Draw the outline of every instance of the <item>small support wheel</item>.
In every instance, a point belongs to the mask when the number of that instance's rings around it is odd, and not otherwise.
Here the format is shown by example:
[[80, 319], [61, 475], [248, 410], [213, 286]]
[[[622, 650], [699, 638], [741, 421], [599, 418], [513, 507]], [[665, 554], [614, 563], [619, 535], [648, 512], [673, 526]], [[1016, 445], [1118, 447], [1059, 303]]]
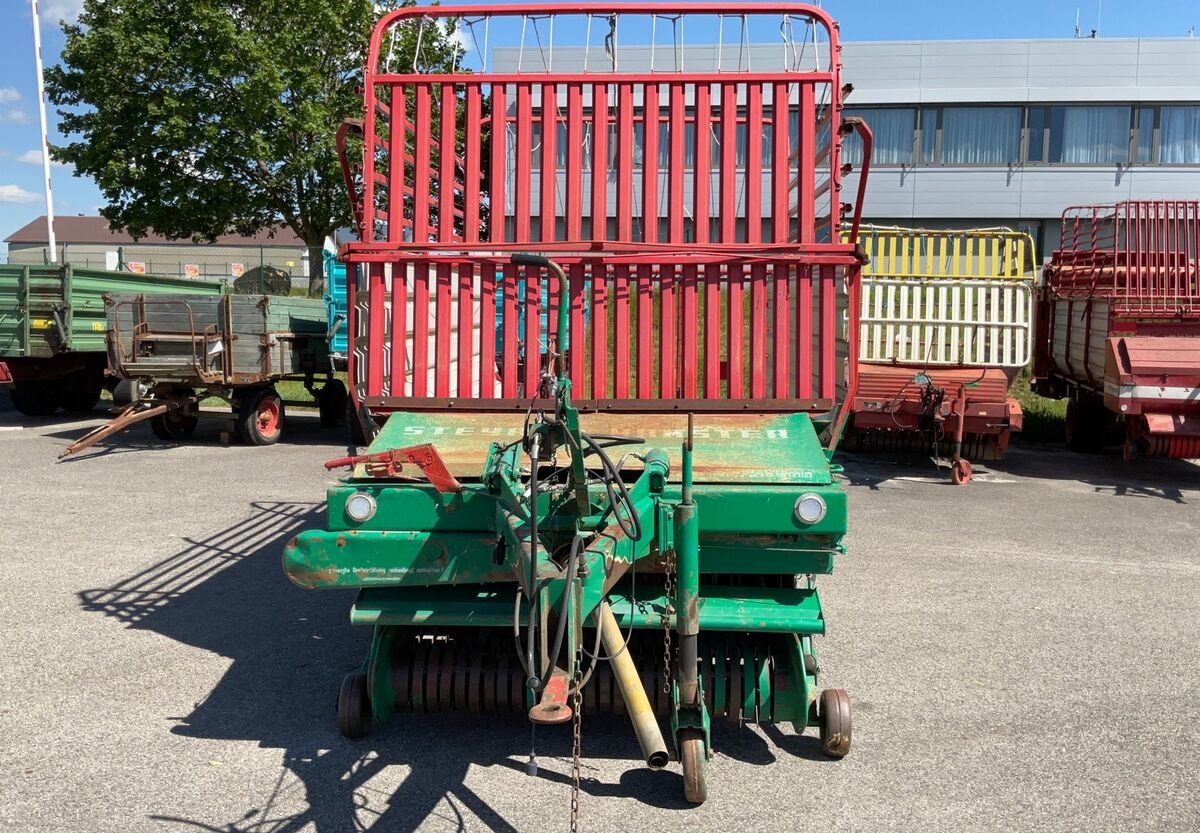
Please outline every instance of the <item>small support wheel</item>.
[[707, 799], [707, 757], [703, 732], [698, 729], [679, 729], [679, 753], [682, 769], [685, 799], [692, 804], [700, 805]]
[[349, 674], [344, 678], [339, 691], [337, 706], [337, 726], [340, 733], [348, 739], [361, 739], [368, 734], [372, 726], [373, 716], [367, 688], [367, 675], [360, 670]]
[[852, 733], [851, 710], [848, 692], [842, 689], [826, 689], [821, 692], [818, 702], [819, 728], [822, 753], [830, 757], [839, 758], [845, 757], [850, 751]]
[[954, 485], [966, 485], [972, 479], [973, 473], [973, 468], [969, 461], [960, 457], [959, 459], [952, 461], [951, 468], [951, 480]]
[[242, 440], [251, 445], [260, 446], [270, 445], [277, 442], [281, 436], [284, 420], [284, 408], [282, 400], [274, 387], [270, 386], [248, 391], [237, 408], [237, 422], [238, 432]]

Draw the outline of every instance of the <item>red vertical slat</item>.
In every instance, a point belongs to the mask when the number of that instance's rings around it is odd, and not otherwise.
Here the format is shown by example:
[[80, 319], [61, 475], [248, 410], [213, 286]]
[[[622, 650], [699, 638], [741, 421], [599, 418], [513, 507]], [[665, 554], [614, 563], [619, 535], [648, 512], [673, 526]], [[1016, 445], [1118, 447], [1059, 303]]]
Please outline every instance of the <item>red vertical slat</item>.
[[592, 355], [591, 388], [590, 395], [595, 398], [608, 398], [608, 337], [609, 316], [607, 300], [607, 270], [601, 258], [593, 262], [591, 271], [592, 293]]
[[[657, 84], [647, 84], [643, 92], [644, 149], [643, 154], [643, 194], [641, 219], [643, 241], [655, 243], [658, 239], [658, 157], [660, 116]], [[650, 399], [653, 395], [654, 323], [654, 269], [651, 263], [640, 265], [637, 283], [637, 397]], [[664, 338], [660, 332], [660, 344]]]
[[540, 308], [539, 304], [540, 276], [538, 269], [526, 267], [521, 270], [525, 286], [524, 301], [524, 337], [523, 341], [524, 351], [524, 395], [527, 399], [536, 395], [540, 376], [541, 362], [541, 342], [542, 336], [539, 317]]
[[468, 242], [476, 242], [480, 240], [479, 230], [480, 218], [480, 183], [481, 123], [482, 113], [481, 92], [478, 84], [470, 83], [466, 87], [466, 104], [464, 132], [465, 148], [463, 177], [464, 197], [464, 240]]
[[[396, 84], [391, 87], [391, 104], [392, 122], [390, 127], [388, 159], [389, 171], [387, 224], [388, 223], [388, 238], [393, 241], [403, 239], [399, 232], [404, 222], [403, 210], [404, 206], [403, 194], [404, 190], [406, 147], [408, 133], [405, 88], [400, 84]], [[369, 218], [372, 212], [364, 205], [364, 218]]]
[[582, 89], [579, 84], [571, 84], [567, 91], [566, 162], [565, 180], [566, 186], [565, 209], [566, 215], [565, 232], [567, 241], [576, 242], [582, 240], [582, 211], [584, 200], [582, 179], [583, 169], [583, 120]]
[[[366, 359], [367, 363], [367, 396], [378, 396], [382, 393], [384, 369], [382, 360], [385, 329], [384, 322], [384, 264], [371, 263], [369, 267], [368, 292], [368, 339]], [[349, 333], [350, 338], [355, 334]]]
[[815, 241], [815, 177], [816, 115], [813, 84], [803, 82], [799, 87], [799, 105], [798, 112], [800, 128], [793, 170], [797, 172], [798, 191], [797, 199], [798, 243], [810, 243]]
[[[407, 317], [408, 295], [408, 262], [393, 263], [392, 278], [391, 309], [391, 360], [390, 375], [392, 396], [405, 396], [409, 394], [404, 384], [407, 371], [407, 345], [409, 335]], [[374, 354], [382, 357], [382, 353]]]
[[[710, 216], [710, 192], [712, 163], [711, 129], [711, 89], [709, 84], [700, 84], [695, 88], [695, 136], [696, 140], [693, 188], [694, 203], [693, 220], [696, 243], [705, 243], [709, 241]], [[720, 332], [719, 315], [720, 293], [720, 265], [706, 265], [704, 269], [705, 318], [703, 328], [704, 378], [702, 388], [704, 398], [718, 398], [720, 394]], [[685, 322], [695, 321], [694, 326], [700, 326], [697, 320], [685, 316]], [[685, 336], [685, 352], [688, 347]]]
[[833, 399], [836, 394], [835, 364], [837, 339], [836, 324], [836, 278], [835, 267], [823, 265], [820, 267], [820, 329], [820, 397], [824, 399]]
[[[721, 110], [721, 214], [721, 243], [736, 243], [736, 224], [740, 209], [737, 189], [736, 139], [738, 84], [723, 82]], [[740, 263], [729, 263], [727, 271], [726, 377], [728, 381], [728, 397], [734, 399], [743, 398], [743, 352], [744, 326], [742, 292], [743, 273]]]
[[[569, 270], [570, 318], [569, 343], [566, 347], [568, 354], [570, 379], [576, 380], [582, 392], [585, 381], [586, 332], [585, 328], [584, 311], [586, 302], [585, 291], [585, 264], [572, 265]], [[550, 324], [552, 329], [556, 328], [556, 323], [552, 320]]]
[[[745, 178], [746, 184], [746, 210], [747, 242], [760, 243], [762, 239], [762, 162], [763, 104], [761, 83], [754, 82], [747, 85], [747, 142]], [[750, 343], [750, 396], [756, 399], [765, 397], [767, 372], [766, 361], [766, 311], [767, 301], [765, 264], [756, 261], [750, 266], [751, 290]]]
[[[609, 123], [607, 85], [593, 85], [592, 138], [592, 182], [591, 239], [602, 240], [607, 239], [607, 193], [608, 127]], [[608, 398], [608, 319], [607, 289], [608, 273], [603, 260], [597, 259], [592, 265], [591, 274], [593, 299], [592, 310], [592, 351], [591, 396], [595, 398]]]
[[502, 242], [505, 238], [505, 174], [507, 162], [506, 99], [506, 91], [504, 85], [492, 85], [491, 90], [491, 159], [489, 167], [488, 200], [489, 210], [488, 225], [490, 242]]
[[483, 261], [480, 266], [479, 283], [480, 287], [479, 310], [480, 368], [478, 376], [480, 398], [492, 398], [495, 394], [496, 359], [495, 352], [495, 327], [496, 323], [495, 306], [495, 281], [496, 265], [490, 261]]
[[[675, 247], [684, 244], [684, 146], [686, 117], [684, 84], [675, 83], [670, 86], [668, 122], [668, 229], [669, 240]], [[662, 398], [675, 398], [678, 394], [676, 379], [676, 294], [677, 266], [664, 267], [662, 276], [660, 342], [660, 386], [659, 393]], [[694, 355], [690, 361], [685, 359], [682, 374], [685, 380], [690, 376], [694, 380]], [[685, 331], [695, 327], [695, 322], [684, 319], [683, 327]]]
[[[632, 241], [633, 97], [633, 87], [629, 84], [620, 84], [618, 88], [618, 139], [616, 174], [617, 240]], [[614, 351], [614, 383], [613, 394], [617, 399], [629, 398], [630, 344], [632, 335], [629, 324], [629, 266], [617, 264], [614, 268], [614, 292], [611, 301], [615, 312]]]
[[[474, 267], [469, 261], [463, 260], [457, 264], [458, 283], [457, 302], [458, 306], [457, 325], [457, 360], [458, 364], [457, 383], [457, 397], [470, 397], [474, 395], [472, 383], [474, 366], [474, 358], [473, 339], [475, 331], [474, 298], [473, 299]], [[451, 304], [446, 303], [448, 311]]]
[[[438, 240], [443, 243], [452, 242], [455, 236], [454, 219], [456, 172], [455, 138], [457, 134], [457, 100], [453, 83], [440, 84], [440, 131], [437, 175], [438, 181]], [[451, 384], [452, 326], [452, 280], [450, 264], [442, 263], [437, 265], [437, 279], [435, 396], [449, 397]], [[459, 350], [460, 376], [464, 365], [464, 357], [461, 350], [462, 330], [459, 334]], [[465, 365], [469, 372], [471, 351], [468, 343]], [[470, 290], [468, 273], [468, 295]]]
[[503, 271], [503, 311], [502, 318], [504, 363], [502, 377], [502, 398], [516, 398], [518, 394], [518, 333], [519, 329], [517, 295], [517, 282], [518, 268], [510, 264], [505, 264]]
[[544, 241], [556, 240], [557, 192], [557, 96], [555, 84], [543, 84], [541, 88], [542, 95], [541, 110], [542, 138], [541, 163], [539, 171], [541, 188], [540, 203], [540, 239]]
[[796, 285], [796, 322], [795, 326], [796, 364], [796, 385], [795, 396], [800, 399], [812, 398], [813, 295], [812, 266], [802, 265], [797, 268]]
[[428, 389], [429, 358], [428, 353], [429, 327], [429, 268], [427, 264], [422, 263], [413, 265], [414, 274], [413, 303], [413, 321], [411, 329], [413, 338], [412, 361], [412, 397], [424, 397], [430, 395]]
[[516, 228], [515, 241], [521, 243], [530, 242], [530, 210], [532, 135], [531, 89], [530, 84], [518, 84], [517, 88], [515, 125], [516, 137], [514, 187], [514, 219]]
[[[414, 202], [413, 241], [426, 242], [429, 238], [431, 179], [431, 103], [430, 88], [424, 84], [416, 84], [416, 111], [414, 121]], [[428, 387], [429, 358], [428, 353], [429, 319], [429, 267], [426, 262], [414, 266], [414, 317], [412, 329], [414, 339], [412, 357], [413, 397], [429, 396]]]
[[[789, 169], [790, 143], [789, 88], [787, 84], [777, 83], [773, 87], [772, 119], [773, 117], [771, 178], [772, 188], [772, 242], [779, 244], [787, 242], [790, 233], [789, 204], [791, 174]], [[789, 305], [789, 292], [791, 265], [786, 261], [774, 263], [773, 278], [774, 282], [772, 363], [773, 371], [772, 395], [776, 398], [787, 398], [789, 389], [789, 370], [788, 355], [790, 350]]]
[[609, 116], [606, 85], [594, 85], [592, 96], [593, 103], [592, 124], [592, 160], [591, 227], [590, 236], [592, 240], [605, 240], [607, 236], [607, 180]]

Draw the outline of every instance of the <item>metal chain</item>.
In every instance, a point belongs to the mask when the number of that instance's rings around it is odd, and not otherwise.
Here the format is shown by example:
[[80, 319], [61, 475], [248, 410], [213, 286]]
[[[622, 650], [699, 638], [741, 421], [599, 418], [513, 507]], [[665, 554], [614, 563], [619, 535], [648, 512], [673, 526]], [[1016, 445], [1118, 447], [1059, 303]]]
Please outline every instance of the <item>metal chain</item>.
[[[572, 783], [570, 805], [570, 833], [578, 833], [578, 819], [580, 780], [582, 701], [582, 677], [576, 679], [575, 688], [572, 698]], [[583, 657], [582, 652], [582, 640], [576, 649], [576, 676], [581, 673]]]
[[670, 617], [674, 611], [674, 587], [675, 553], [673, 549], [666, 553], [664, 575], [664, 590], [665, 600], [662, 617], [664, 647], [663, 648], [663, 694], [671, 695], [671, 639], [672, 633]]

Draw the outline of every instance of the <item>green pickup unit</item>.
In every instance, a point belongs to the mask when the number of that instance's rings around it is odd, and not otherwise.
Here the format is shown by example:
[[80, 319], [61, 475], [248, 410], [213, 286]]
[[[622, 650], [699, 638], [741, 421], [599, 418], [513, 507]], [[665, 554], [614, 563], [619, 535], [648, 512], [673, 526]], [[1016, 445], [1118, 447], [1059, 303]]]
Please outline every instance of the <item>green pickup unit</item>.
[[50, 416], [61, 407], [69, 411], [86, 412], [94, 407], [105, 384], [107, 322], [105, 296], [136, 293], [144, 294], [173, 293], [177, 294], [219, 296], [224, 290], [222, 283], [73, 267], [69, 265], [9, 265], [0, 265], [0, 364], [6, 365], [7, 373], [0, 371], [0, 378], [12, 377], [11, 396], [16, 409], [27, 416]]

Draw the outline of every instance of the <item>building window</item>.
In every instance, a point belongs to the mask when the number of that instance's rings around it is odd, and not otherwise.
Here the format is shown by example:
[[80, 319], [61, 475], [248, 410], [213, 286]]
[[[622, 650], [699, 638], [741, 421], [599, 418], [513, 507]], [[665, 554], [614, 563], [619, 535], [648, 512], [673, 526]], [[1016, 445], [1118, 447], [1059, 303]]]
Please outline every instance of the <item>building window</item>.
[[1075, 164], [1108, 164], [1129, 162], [1131, 108], [1127, 106], [1072, 106], [1050, 108], [1050, 123], [1049, 162]]
[[1030, 162], [1044, 162], [1046, 158], [1045, 151], [1045, 128], [1046, 112], [1044, 107], [1032, 107], [1027, 110], [1027, 125], [1026, 160]]
[[1154, 108], [1148, 107], [1141, 107], [1138, 112], [1137, 129], [1135, 144], [1135, 157], [1133, 161], [1137, 162], [1148, 163], [1153, 161], [1153, 148]]
[[936, 159], [937, 118], [938, 112], [936, 108], [926, 108], [921, 110], [920, 121], [920, 163], [932, 164]]
[[[863, 118], [871, 129], [873, 136], [873, 148], [872, 165], [907, 165], [913, 162], [916, 111], [912, 108], [890, 108], [856, 109], [847, 108], [843, 112], [843, 120], [854, 115]], [[852, 133], [843, 140], [843, 161], [858, 166], [862, 161], [862, 144], [856, 133]]]
[[943, 109], [941, 155], [942, 164], [963, 165], [989, 165], [1015, 163], [1020, 159], [1020, 133], [1022, 110], [1018, 107], [948, 107]]
[[1159, 144], [1159, 160], [1161, 164], [1200, 164], [1200, 106], [1165, 106], [1160, 109]]

